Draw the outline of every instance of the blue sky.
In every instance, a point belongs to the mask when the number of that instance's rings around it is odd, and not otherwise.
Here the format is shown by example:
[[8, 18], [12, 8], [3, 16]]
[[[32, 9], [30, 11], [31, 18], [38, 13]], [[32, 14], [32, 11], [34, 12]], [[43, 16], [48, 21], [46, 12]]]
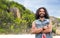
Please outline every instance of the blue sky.
[[59, 17], [60, 19], [60, 0], [14, 0], [14, 1], [19, 3], [23, 5], [27, 8], [34, 12], [35, 13], [37, 9], [41, 7], [45, 7], [47, 10], [50, 16]]

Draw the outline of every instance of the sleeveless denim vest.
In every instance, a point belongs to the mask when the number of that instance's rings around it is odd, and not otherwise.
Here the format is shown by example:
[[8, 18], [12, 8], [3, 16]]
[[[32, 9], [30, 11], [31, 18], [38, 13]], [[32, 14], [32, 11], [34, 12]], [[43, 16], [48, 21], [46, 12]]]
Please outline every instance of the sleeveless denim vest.
[[[42, 21], [39, 19], [38, 19], [34, 21], [35, 23], [37, 28], [42, 28], [47, 25], [49, 24], [49, 19], [44, 19], [46, 20]], [[46, 34], [46, 38], [52, 38], [52, 32], [50, 32]], [[38, 34], [35, 34], [35, 37], [38, 38], [42, 38], [42, 32]]]

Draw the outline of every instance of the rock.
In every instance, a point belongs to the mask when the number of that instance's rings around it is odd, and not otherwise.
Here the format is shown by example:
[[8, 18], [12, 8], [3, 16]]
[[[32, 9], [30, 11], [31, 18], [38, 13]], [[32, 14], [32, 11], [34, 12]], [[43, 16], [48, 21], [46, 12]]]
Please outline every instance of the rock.
[[19, 9], [16, 7], [12, 7], [14, 8], [10, 8], [10, 12], [11, 12], [15, 13], [14, 14], [13, 13], [14, 17], [21, 18], [21, 15]]
[[56, 34], [59, 35], [60, 35], [60, 29], [56, 29]]

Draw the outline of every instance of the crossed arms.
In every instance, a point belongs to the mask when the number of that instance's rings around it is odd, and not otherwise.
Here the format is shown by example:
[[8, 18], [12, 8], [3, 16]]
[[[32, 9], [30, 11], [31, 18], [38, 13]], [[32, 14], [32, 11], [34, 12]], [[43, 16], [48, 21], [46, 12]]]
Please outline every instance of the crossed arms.
[[41, 32], [46, 33], [48, 33], [52, 31], [52, 25], [51, 20], [49, 24], [47, 28], [47, 26], [44, 26], [45, 31], [44, 29], [43, 31], [43, 28], [36, 28], [35, 22], [32, 23], [31, 33], [36, 34]]

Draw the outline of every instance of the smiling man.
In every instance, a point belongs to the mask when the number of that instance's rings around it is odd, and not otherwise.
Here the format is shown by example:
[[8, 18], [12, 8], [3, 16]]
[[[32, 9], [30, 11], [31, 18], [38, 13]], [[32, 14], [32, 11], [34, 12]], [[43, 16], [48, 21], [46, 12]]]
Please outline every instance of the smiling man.
[[38, 9], [37, 8], [36, 15], [36, 20], [34, 22], [33, 20], [31, 32], [34, 34], [37, 34], [35, 35], [36, 37], [37, 38], [52, 38], [52, 26], [51, 22], [49, 18], [48, 12], [47, 12], [46, 8], [42, 7]]

